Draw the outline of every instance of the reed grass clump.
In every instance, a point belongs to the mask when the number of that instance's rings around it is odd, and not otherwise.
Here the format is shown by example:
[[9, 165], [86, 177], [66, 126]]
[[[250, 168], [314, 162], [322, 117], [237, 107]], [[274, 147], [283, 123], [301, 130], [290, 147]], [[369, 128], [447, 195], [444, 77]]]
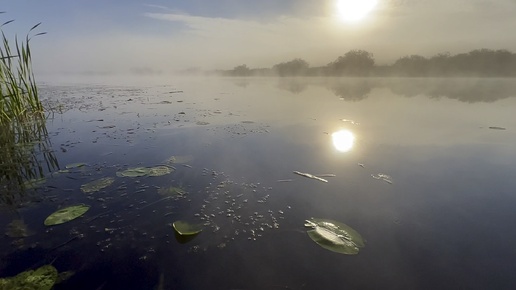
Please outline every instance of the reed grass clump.
[[[22, 119], [29, 115], [43, 112], [43, 106], [38, 96], [38, 92], [32, 68], [31, 59], [30, 41], [32, 37], [30, 35], [41, 23], [34, 25], [29, 31], [24, 40], [19, 41], [17, 36], [14, 37], [14, 43], [9, 40], [2, 27], [14, 21], [10, 20], [0, 25], [1, 42], [0, 47], [0, 122], [4, 123], [13, 121], [13, 119]], [[32, 36], [44, 34], [45, 33], [38, 33]]]

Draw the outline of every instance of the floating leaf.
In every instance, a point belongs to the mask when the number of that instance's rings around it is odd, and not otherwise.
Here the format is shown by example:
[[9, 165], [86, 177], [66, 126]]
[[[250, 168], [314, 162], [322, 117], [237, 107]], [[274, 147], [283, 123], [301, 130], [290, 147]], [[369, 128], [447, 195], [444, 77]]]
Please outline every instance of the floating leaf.
[[160, 176], [164, 175], [169, 174], [172, 172], [172, 168], [171, 168], [167, 166], [158, 166], [150, 168], [149, 169], [149, 176]]
[[70, 169], [83, 167], [87, 165], [86, 163], [71, 163], [73, 164], [69, 164], [65, 166], [66, 169]]
[[138, 167], [136, 168], [130, 168], [126, 170], [118, 172], [115, 174], [119, 177], [139, 177], [148, 175], [149, 172], [148, 168], [142, 167]]
[[380, 180], [382, 180], [390, 184], [392, 184], [393, 183], [391, 178], [390, 176], [386, 174], [378, 173], [379, 174], [374, 174], [370, 175], [375, 179]]
[[88, 183], [81, 186], [81, 190], [85, 193], [89, 193], [98, 191], [110, 185], [114, 182], [114, 178], [110, 177], [106, 177]]
[[90, 206], [82, 204], [78, 205], [77, 205], [64, 208], [57, 211], [53, 213], [45, 219], [44, 224], [47, 226], [55, 225], [64, 223], [72, 220], [82, 215], [89, 210]]
[[306, 220], [305, 226], [313, 228], [307, 232], [310, 238], [319, 245], [325, 249], [339, 253], [352, 255], [358, 253], [360, 248], [365, 246], [364, 242], [360, 234], [347, 225], [339, 222], [327, 219], [319, 219], [313, 218], [310, 220]]
[[21, 273], [13, 277], [3, 278], [0, 279], [0, 289], [21, 290], [49, 290], [53, 287], [56, 282], [58, 276], [58, 272], [56, 268], [51, 265], [46, 265], [34, 270], [29, 270]]
[[153, 176], [160, 176], [165, 175], [170, 173], [174, 170], [173, 169], [167, 166], [158, 166], [154, 167], [142, 167], [130, 168], [126, 170], [118, 172], [115, 174], [119, 177], [132, 177]]
[[173, 223], [173, 227], [178, 234], [182, 236], [189, 236], [196, 235], [202, 231], [202, 226], [197, 224], [191, 224], [187, 222], [183, 221], [177, 221]]

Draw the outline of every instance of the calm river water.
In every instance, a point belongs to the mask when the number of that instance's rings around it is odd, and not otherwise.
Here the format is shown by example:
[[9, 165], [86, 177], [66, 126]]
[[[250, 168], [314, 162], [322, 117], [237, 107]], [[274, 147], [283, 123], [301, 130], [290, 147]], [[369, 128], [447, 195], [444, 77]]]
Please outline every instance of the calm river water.
[[[513, 267], [516, 260], [516, 117], [516, 81], [512, 79], [451, 79], [191, 78], [133, 78], [41, 81], [40, 92], [53, 112], [43, 124], [25, 130], [30, 145], [1, 144], [29, 152], [14, 160], [2, 160], [3, 171], [0, 228], [6, 233], [0, 237], [0, 277], [13, 276], [27, 269], [49, 264], [70, 275], [54, 289], [511, 289], [516, 283]], [[344, 255], [324, 249], [310, 239], [303, 224], [312, 217], [330, 219], [347, 224], [361, 234], [366, 243], [357, 255]], [[59, 225], [44, 226], [45, 218], [57, 210], [77, 203], [91, 206], [82, 217]], [[202, 224], [203, 231], [188, 242], [177, 237], [171, 224], [179, 220]], [[137, 167], [152, 167], [165, 165], [173, 172], [158, 176], [124, 177], [120, 172]], [[85, 190], [86, 183], [109, 177], [113, 183], [97, 190]], [[41, 179], [25, 190], [13, 190], [12, 181], [35, 179]], [[312, 174], [328, 182], [299, 175], [293, 171]]]

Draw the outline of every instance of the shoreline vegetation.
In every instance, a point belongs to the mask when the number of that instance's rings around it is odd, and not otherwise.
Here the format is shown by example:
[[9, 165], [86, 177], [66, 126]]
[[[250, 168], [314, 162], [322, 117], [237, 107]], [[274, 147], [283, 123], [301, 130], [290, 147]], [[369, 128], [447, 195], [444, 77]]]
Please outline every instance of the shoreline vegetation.
[[278, 76], [282, 77], [301, 76], [358, 77], [484, 77], [516, 77], [516, 54], [504, 49], [494, 50], [484, 48], [454, 55], [447, 53], [440, 53], [429, 58], [418, 55], [403, 56], [390, 65], [376, 65], [373, 53], [363, 50], [351, 50], [325, 66], [311, 67], [306, 60], [299, 58], [276, 64], [270, 68], [251, 68], [244, 64], [235, 67], [229, 70], [216, 70], [208, 73], [225, 76]]
[[41, 23], [34, 25], [27, 34], [24, 40], [19, 41], [17, 35], [10, 39], [4, 32], [3, 27], [15, 20], [9, 20], [0, 25], [1, 42], [0, 47], [0, 123], [10, 123], [14, 121], [22, 121], [29, 116], [43, 113], [44, 109], [39, 97], [34, 74], [32, 69], [31, 54], [29, 43], [32, 37], [45, 34], [45, 32], [40, 33], [30, 36], [31, 32], [37, 28]]

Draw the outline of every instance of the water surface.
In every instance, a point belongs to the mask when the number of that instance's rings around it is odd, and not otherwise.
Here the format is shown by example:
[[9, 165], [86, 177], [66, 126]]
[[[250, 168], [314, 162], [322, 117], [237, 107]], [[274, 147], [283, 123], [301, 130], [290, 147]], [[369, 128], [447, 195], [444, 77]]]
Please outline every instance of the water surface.
[[[60, 271], [75, 271], [74, 275], [54, 288], [63, 289], [509, 289], [516, 281], [511, 272], [516, 253], [513, 246], [516, 239], [515, 157], [514, 152], [516, 120], [512, 115], [516, 104], [516, 83], [511, 79], [366, 79], [172, 78], [164, 79], [103, 79], [43, 81], [40, 92], [55, 110], [42, 128], [28, 130], [39, 143], [30, 145], [35, 176], [44, 175], [45, 181], [34, 189], [15, 191], [5, 185], [0, 216], [0, 227], [7, 230], [14, 220], [22, 220], [29, 230], [23, 237], [2, 236], [0, 276], [10, 276], [29, 268], [51, 263]], [[358, 255], [349, 256], [326, 251], [307, 236], [304, 221], [312, 217], [341, 221], [358, 231], [367, 242]], [[44, 227], [43, 220], [58, 208], [79, 203], [92, 206], [85, 216], [60, 226]], [[185, 162], [172, 164], [176, 171], [165, 176], [126, 178], [115, 174], [131, 167], [164, 165], [172, 155]], [[171, 223], [179, 219], [204, 223], [204, 231], [186, 244], [177, 241]], [[345, 129], [355, 136], [351, 148], [344, 152], [336, 149], [331, 134]], [[105, 177], [116, 178], [112, 185], [94, 193], [81, 192], [81, 185]], [[186, 194], [168, 197], [160, 190], [172, 187], [182, 188]], [[325, 176], [327, 183], [297, 175], [295, 171]], [[74, 162], [87, 165], [56, 174]]]

